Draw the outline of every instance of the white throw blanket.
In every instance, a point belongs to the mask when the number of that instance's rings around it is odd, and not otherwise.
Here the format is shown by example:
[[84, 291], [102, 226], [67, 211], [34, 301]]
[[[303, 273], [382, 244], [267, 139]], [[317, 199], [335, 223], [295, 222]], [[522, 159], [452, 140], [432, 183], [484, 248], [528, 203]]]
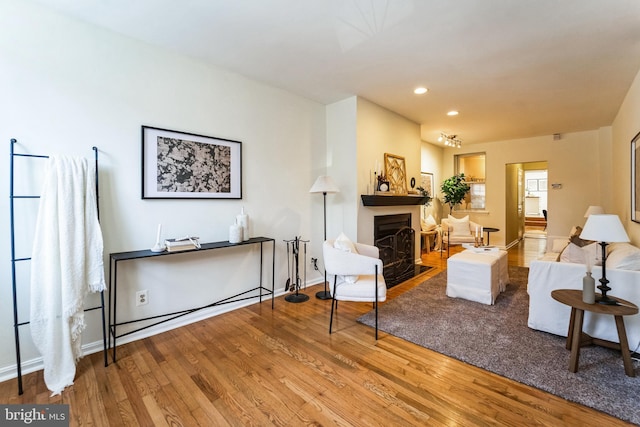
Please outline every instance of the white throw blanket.
[[84, 299], [89, 291], [98, 292], [106, 289], [103, 262], [103, 241], [97, 214], [95, 183], [95, 170], [86, 159], [60, 156], [51, 156], [48, 161], [40, 203], [35, 233], [31, 264], [31, 285], [30, 324], [33, 341], [43, 357], [45, 383], [54, 395], [61, 393], [64, 388], [74, 383], [76, 361], [81, 357], [81, 333], [84, 328]]

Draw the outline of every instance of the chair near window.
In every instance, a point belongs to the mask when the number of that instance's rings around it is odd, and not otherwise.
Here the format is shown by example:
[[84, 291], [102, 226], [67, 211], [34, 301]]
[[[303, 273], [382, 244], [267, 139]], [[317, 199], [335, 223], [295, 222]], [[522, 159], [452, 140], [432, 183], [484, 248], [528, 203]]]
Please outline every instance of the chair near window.
[[[447, 248], [447, 257], [449, 257], [451, 245], [460, 245], [464, 243], [475, 243], [476, 233], [481, 237], [482, 231], [482, 226], [479, 224], [469, 220], [468, 216], [458, 219], [449, 215], [449, 217], [441, 219], [442, 238], [443, 244], [446, 244]], [[442, 255], [442, 248], [441, 250], [441, 257]]]
[[339, 238], [335, 240], [328, 240], [323, 243], [323, 253], [325, 268], [328, 275], [333, 276], [333, 283], [330, 287], [332, 302], [329, 330], [331, 335], [334, 313], [337, 309], [338, 301], [367, 302], [372, 302], [375, 310], [375, 338], [378, 339], [378, 303], [385, 301], [387, 288], [383, 275], [383, 264], [379, 257], [379, 251], [377, 247], [360, 243], [353, 243]]

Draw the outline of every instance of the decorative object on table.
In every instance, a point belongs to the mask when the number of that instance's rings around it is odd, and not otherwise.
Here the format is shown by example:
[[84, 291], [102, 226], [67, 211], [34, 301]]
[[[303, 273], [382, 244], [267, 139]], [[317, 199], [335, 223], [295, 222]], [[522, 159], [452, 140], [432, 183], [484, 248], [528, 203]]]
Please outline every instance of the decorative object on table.
[[476, 226], [475, 229], [475, 247], [482, 247], [486, 245], [484, 245], [483, 232], [483, 228], [481, 225], [480, 227]]
[[584, 303], [591, 304], [595, 304], [595, 280], [592, 276], [591, 271], [587, 271], [585, 276], [583, 278], [583, 289], [582, 298]]
[[609, 282], [606, 277], [606, 259], [607, 255], [606, 247], [609, 243], [618, 242], [630, 242], [629, 238], [618, 216], [611, 214], [595, 214], [589, 216], [580, 235], [581, 239], [597, 241], [601, 247], [602, 253], [602, 278], [599, 280], [601, 284], [597, 288], [601, 290], [602, 296], [596, 299], [599, 304], [618, 305], [617, 301], [608, 297], [606, 293], [612, 289], [608, 285]]
[[[286, 282], [285, 289], [286, 292], [294, 292], [284, 297], [287, 302], [298, 303], [307, 301], [309, 297], [308, 295], [300, 293], [300, 289], [302, 288], [302, 283], [306, 283], [306, 266], [307, 244], [309, 241], [302, 240], [301, 237], [296, 236], [293, 240], [285, 240], [287, 247], [287, 254], [288, 272], [289, 276]], [[303, 279], [300, 278], [300, 261], [299, 257], [300, 253], [300, 243], [303, 242], [303, 251], [304, 255], [303, 264]]]
[[444, 195], [443, 203], [449, 204], [450, 209], [450, 213], [452, 212], [454, 207], [459, 204], [464, 200], [466, 195], [470, 190], [470, 186], [465, 181], [465, 177], [464, 173], [460, 173], [444, 180], [441, 186], [441, 190]]
[[168, 199], [172, 198], [195, 199], [241, 199], [241, 142], [189, 133], [142, 126], [142, 199]]
[[376, 188], [378, 192], [382, 192], [385, 193], [389, 192], [390, 187], [390, 183], [389, 182], [384, 174], [382, 174], [377, 176], [377, 186]]
[[243, 231], [241, 226], [237, 223], [237, 218], [234, 223], [229, 227], [229, 242], [232, 243], [238, 243], [242, 242], [243, 236]]
[[640, 169], [640, 155], [638, 155], [638, 150], [640, 150], [640, 132], [634, 136], [631, 142], [631, 220], [635, 222], [640, 222], [640, 186], [637, 184], [640, 179], [638, 170]]
[[[323, 211], [324, 229], [323, 241], [326, 241], [327, 237], [326, 214], [326, 197], [327, 193], [336, 193], [340, 191], [339, 189], [330, 176], [323, 175], [318, 177], [309, 191], [311, 193], [323, 193]], [[324, 290], [316, 293], [316, 298], [324, 300], [331, 299], [331, 295], [327, 288], [327, 283], [326, 270], [324, 276]]]
[[199, 237], [189, 236], [173, 239], [168, 239], [164, 241], [166, 248], [168, 252], [174, 252], [190, 250], [200, 249]]
[[245, 214], [244, 207], [241, 208], [241, 212], [236, 218], [236, 223], [241, 227], [242, 231], [242, 241], [246, 241], [249, 240], [250, 236], [249, 222], [249, 218], [247, 214]]
[[161, 243], [161, 234], [162, 224], [158, 224], [157, 235], [156, 241], [155, 245], [151, 248], [151, 251], [157, 253], [162, 252], [166, 250], [166, 246], [165, 245]]
[[389, 189], [390, 192], [396, 195], [408, 195], [407, 186], [406, 171], [405, 162], [405, 158], [403, 157], [387, 153], [384, 154], [385, 171], [385, 175], [388, 181]]

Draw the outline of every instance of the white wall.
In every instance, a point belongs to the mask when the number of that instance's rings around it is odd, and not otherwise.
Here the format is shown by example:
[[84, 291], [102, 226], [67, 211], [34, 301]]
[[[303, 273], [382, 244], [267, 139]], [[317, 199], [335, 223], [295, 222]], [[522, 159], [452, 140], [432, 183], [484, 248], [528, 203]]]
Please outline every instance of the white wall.
[[[420, 206], [379, 207], [368, 207], [362, 205], [359, 195], [371, 190], [371, 175], [377, 160], [380, 165], [384, 165], [384, 154], [388, 153], [404, 157], [406, 170], [407, 186], [413, 176], [419, 183], [421, 168], [420, 141], [420, 130], [419, 125], [401, 116], [362, 98], [358, 98], [357, 109], [357, 151], [358, 241], [364, 243], [373, 244], [373, 218], [377, 215], [390, 215], [400, 213], [412, 213], [412, 227], [416, 230], [420, 230]], [[420, 234], [416, 232], [416, 259], [420, 259]]]
[[612, 170], [610, 174], [611, 178], [604, 189], [613, 195], [611, 203], [612, 209], [605, 207], [608, 213], [618, 214], [633, 244], [640, 245], [640, 224], [631, 221], [631, 141], [640, 131], [640, 71], [635, 79], [622, 104], [612, 126], [611, 159]]
[[356, 126], [357, 118], [357, 97], [352, 97], [327, 106], [327, 142], [326, 149], [327, 173], [332, 177], [341, 192], [327, 195], [327, 239], [333, 239], [343, 231], [351, 240], [357, 240], [357, 205], [359, 198], [357, 191], [357, 170], [353, 165], [357, 163], [356, 140], [357, 130]]
[[[165, 237], [195, 234], [204, 242], [228, 240], [228, 228], [243, 205], [250, 217], [254, 236], [269, 236], [277, 241], [275, 289], [282, 292], [287, 275], [284, 240], [300, 236], [314, 241], [308, 257], [321, 257], [317, 249], [322, 231], [321, 198], [308, 192], [317, 175], [325, 173], [326, 163], [325, 106], [189, 59], [71, 20], [34, 5], [2, 0], [0, 18], [0, 105], [0, 140], [6, 144], [0, 155], [0, 164], [9, 165], [9, 139], [18, 138], [17, 152], [43, 154], [64, 154], [92, 157], [91, 146], [100, 148], [100, 203], [106, 267], [108, 253], [149, 248], [154, 243], [157, 224], [162, 222]], [[140, 200], [141, 125], [153, 126], [242, 141], [243, 171], [243, 200]], [[258, 250], [245, 248], [124, 263], [120, 263], [120, 320], [136, 317], [140, 314], [196, 306], [256, 285]], [[0, 284], [0, 378], [15, 375], [11, 298], [8, 184], [0, 186]], [[19, 205], [17, 232], [21, 256], [29, 256], [35, 205]], [[39, 162], [31, 159], [17, 170], [18, 191], [40, 188]], [[88, 329], [84, 335], [84, 344], [96, 344], [90, 350], [99, 349], [101, 336], [97, 312], [87, 314]], [[28, 320], [28, 267], [19, 267], [21, 321]], [[34, 361], [39, 356], [30, 342], [28, 327], [21, 327], [23, 361]], [[148, 289], [150, 304], [143, 309], [132, 307], [133, 296], [138, 289]], [[309, 282], [320, 279], [319, 274], [309, 271]], [[227, 306], [206, 312], [210, 314], [231, 308]], [[272, 286], [269, 274], [265, 285]]]
[[434, 192], [432, 195], [433, 199], [431, 202], [430, 206], [423, 210], [423, 215], [427, 216], [431, 213], [439, 224], [443, 213], [443, 205], [440, 198], [436, 197], [440, 194], [440, 185], [444, 179], [441, 172], [442, 169], [444, 146], [439, 146], [422, 140], [421, 145], [421, 172], [433, 173], [433, 182]]

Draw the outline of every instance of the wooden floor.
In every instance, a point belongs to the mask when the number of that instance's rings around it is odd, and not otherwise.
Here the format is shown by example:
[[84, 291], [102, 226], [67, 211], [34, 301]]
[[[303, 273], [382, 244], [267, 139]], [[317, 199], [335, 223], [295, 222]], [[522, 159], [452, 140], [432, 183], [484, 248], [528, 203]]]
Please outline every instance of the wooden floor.
[[[16, 380], [0, 383], [0, 403], [69, 403], [72, 426], [171, 426], [278, 425], [404, 426], [415, 425], [441, 426], [528, 425], [557, 426], [605, 426], [628, 425], [615, 418], [457, 361], [382, 332], [376, 343], [373, 329], [356, 322], [357, 317], [371, 309], [371, 304], [342, 302], [333, 335], [328, 334], [330, 303], [313, 297], [319, 286], [305, 290], [312, 297], [307, 303], [291, 304], [278, 297], [274, 311], [268, 303], [258, 304], [119, 347], [119, 361], [105, 369], [101, 353], [84, 357], [79, 363], [75, 384], [56, 397], [49, 397], [41, 371], [25, 376], [25, 393], [18, 397]], [[545, 240], [527, 239], [509, 252], [509, 264], [525, 266], [541, 253]], [[425, 264], [437, 267], [424, 275], [390, 289], [388, 298], [393, 298], [441, 271], [446, 265], [446, 259], [436, 252], [423, 256]]]

